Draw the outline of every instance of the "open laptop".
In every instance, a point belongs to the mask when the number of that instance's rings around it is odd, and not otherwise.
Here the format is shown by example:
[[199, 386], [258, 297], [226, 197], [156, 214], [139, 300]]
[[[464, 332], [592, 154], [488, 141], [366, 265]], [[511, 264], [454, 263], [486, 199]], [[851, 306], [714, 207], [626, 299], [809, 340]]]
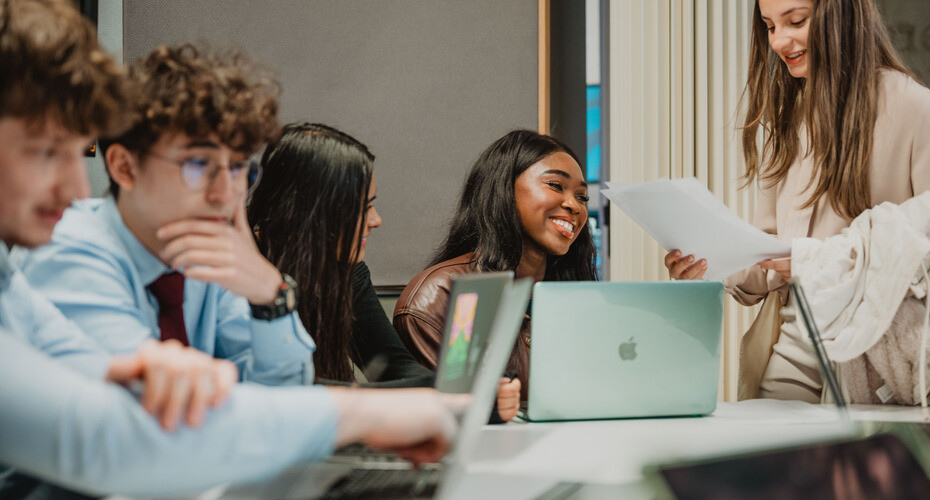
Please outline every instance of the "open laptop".
[[384, 498], [432, 498], [437, 492], [440, 499], [453, 491], [464, 475], [465, 458], [472, 455], [472, 449], [483, 426], [487, 422], [497, 391], [498, 381], [505, 368], [518, 333], [529, 298], [531, 280], [512, 281], [512, 273], [489, 273], [462, 276], [453, 280], [437, 375], [437, 390], [453, 393], [472, 392], [474, 400], [462, 417], [452, 451], [440, 466], [416, 469], [388, 467], [364, 461], [358, 462], [321, 497], [325, 499]]
[[533, 292], [529, 393], [526, 417], [533, 421], [547, 421], [672, 416], [694, 416], [711, 414], [716, 407], [719, 376], [724, 290], [721, 282], [675, 281], [669, 282], [542, 282], [536, 284]]
[[[437, 373], [433, 386], [440, 392], [455, 394], [471, 392], [476, 374], [476, 367], [485, 346], [498, 310], [504, 289], [513, 279], [513, 272], [500, 272], [460, 275], [453, 279], [443, 332], [443, 340], [437, 360]], [[329, 461], [336, 463], [348, 463], [357, 465], [361, 462], [374, 462], [379, 467], [386, 467], [393, 462], [407, 468], [410, 464], [396, 454], [375, 449], [360, 443], [355, 443], [336, 450]], [[375, 362], [383, 362], [383, 359], [375, 358]]]

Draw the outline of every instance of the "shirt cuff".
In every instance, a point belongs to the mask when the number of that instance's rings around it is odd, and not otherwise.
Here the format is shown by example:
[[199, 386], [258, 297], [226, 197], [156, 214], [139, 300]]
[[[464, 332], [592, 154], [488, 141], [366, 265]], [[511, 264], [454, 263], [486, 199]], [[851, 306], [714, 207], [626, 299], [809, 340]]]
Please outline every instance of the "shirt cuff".
[[312, 356], [315, 349], [315, 343], [303, 327], [296, 312], [270, 321], [251, 318], [253, 365], [249, 379], [270, 385], [293, 385], [298, 384], [307, 385], [313, 383], [314, 374]]
[[252, 384], [240, 384], [237, 388], [235, 402], [248, 406], [259, 404], [262, 408], [262, 413], [268, 416], [268, 421], [274, 423], [273, 429], [266, 429], [277, 436], [264, 436], [283, 453], [293, 455], [286, 461], [293, 462], [303, 462], [320, 460], [329, 457], [335, 449], [339, 423], [339, 411], [331, 391], [323, 386], [267, 388], [259, 387]]

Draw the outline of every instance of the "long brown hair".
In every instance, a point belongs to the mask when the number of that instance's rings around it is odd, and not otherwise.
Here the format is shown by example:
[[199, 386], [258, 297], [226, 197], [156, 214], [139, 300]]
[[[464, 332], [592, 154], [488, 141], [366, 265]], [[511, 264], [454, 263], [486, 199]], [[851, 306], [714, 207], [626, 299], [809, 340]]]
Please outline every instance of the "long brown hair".
[[[834, 210], [841, 215], [852, 217], [871, 207], [869, 168], [880, 93], [881, 69], [892, 69], [917, 79], [905, 66], [893, 47], [880, 14], [873, 0], [815, 0], [808, 28], [809, 73], [806, 79], [798, 79], [791, 76], [786, 66], [769, 46], [767, 32], [757, 0], [754, 7], [748, 79], [744, 95], [749, 104], [742, 132], [742, 139], [746, 171], [744, 178], [747, 184], [758, 177], [767, 188], [782, 181], [799, 154], [810, 155], [813, 162], [813, 173], [810, 184], [816, 187], [803, 207], [809, 207], [825, 196]], [[806, 125], [807, 151], [800, 152], [801, 124]], [[765, 131], [761, 157], [756, 143], [759, 126]]]
[[353, 339], [352, 281], [355, 269], [351, 256], [358, 254], [365, 226], [366, 209], [374, 158], [365, 145], [345, 133], [322, 124], [293, 123], [284, 127], [281, 138], [267, 147], [262, 157], [263, 177], [250, 196], [248, 218], [255, 231], [257, 245], [265, 257], [283, 272], [293, 276], [298, 284], [298, 312], [304, 326], [315, 342], [314, 366], [316, 378], [348, 382], [355, 381], [351, 360], [357, 364], [362, 363]]

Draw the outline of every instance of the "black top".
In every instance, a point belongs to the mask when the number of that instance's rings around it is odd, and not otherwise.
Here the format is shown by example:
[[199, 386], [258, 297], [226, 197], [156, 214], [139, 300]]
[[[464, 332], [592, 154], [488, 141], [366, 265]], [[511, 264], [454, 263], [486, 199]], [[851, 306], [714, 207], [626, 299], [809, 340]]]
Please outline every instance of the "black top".
[[[353, 361], [370, 377], [374, 377], [378, 380], [363, 385], [367, 387], [434, 387], [435, 372], [419, 364], [403, 344], [381, 305], [371, 280], [369, 269], [363, 261], [355, 266], [352, 285], [353, 299], [353, 331], [358, 359], [353, 356]], [[381, 354], [382, 358], [372, 363]]]

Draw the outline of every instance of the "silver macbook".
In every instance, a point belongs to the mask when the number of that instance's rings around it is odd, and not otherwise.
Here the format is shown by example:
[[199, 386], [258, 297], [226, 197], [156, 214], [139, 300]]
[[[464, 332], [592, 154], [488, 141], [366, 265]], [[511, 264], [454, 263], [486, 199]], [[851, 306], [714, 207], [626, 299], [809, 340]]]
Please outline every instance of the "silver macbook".
[[719, 377], [724, 292], [722, 282], [675, 281], [669, 282], [542, 282], [535, 284], [533, 295], [529, 393], [527, 419], [535, 421], [546, 421], [670, 416], [696, 416], [711, 414], [716, 408]]

